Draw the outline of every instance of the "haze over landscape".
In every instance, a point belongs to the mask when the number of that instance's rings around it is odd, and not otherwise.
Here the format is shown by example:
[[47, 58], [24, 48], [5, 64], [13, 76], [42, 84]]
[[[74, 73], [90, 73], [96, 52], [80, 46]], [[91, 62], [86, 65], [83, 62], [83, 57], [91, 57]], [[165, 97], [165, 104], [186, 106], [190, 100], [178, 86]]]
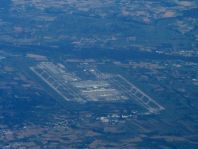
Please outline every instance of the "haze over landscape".
[[198, 4], [197, 0], [86, 0], [0, 0], [0, 135], [0, 148], [6, 149], [19, 148], [52, 149], [57, 148], [78, 149], [134, 149], [173, 149], [198, 149], [198, 143], [198, 24]]

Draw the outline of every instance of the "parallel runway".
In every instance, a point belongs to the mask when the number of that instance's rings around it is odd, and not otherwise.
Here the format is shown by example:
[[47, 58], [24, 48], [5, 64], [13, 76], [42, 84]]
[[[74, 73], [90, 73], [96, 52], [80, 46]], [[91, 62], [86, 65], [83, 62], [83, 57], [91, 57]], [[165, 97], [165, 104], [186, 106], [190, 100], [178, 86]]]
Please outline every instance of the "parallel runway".
[[153, 99], [121, 75], [106, 75], [102, 73], [97, 70], [98, 74], [103, 74], [98, 77], [96, 75], [97, 80], [84, 80], [79, 77], [77, 77], [74, 73], [70, 72], [65, 68], [50, 62], [42, 62], [37, 65], [29, 68], [56, 92], [61, 96], [67, 101], [75, 101], [79, 102], [94, 101], [112, 101], [131, 100], [136, 101], [140, 105], [144, 107], [150, 113], [156, 113], [160, 111], [166, 109], [158, 103]]

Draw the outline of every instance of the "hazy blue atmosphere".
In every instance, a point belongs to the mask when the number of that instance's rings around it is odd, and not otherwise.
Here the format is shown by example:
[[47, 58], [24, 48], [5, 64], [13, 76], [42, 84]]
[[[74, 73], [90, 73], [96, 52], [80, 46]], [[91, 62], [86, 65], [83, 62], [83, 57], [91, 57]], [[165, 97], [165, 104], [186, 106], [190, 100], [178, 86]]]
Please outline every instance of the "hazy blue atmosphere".
[[0, 148], [5, 149], [31, 148], [36, 149], [168, 149], [198, 149], [198, 143], [198, 21], [198, 0], [193, 0], [0, 0]]

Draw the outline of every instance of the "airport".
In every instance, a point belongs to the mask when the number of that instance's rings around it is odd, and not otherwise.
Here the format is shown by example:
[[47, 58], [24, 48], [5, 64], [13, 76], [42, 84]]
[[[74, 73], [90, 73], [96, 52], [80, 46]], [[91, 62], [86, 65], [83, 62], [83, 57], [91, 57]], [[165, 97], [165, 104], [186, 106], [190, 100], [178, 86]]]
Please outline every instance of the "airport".
[[86, 73], [89, 73], [95, 76], [94, 79], [83, 79], [79, 76], [67, 69], [64, 65], [59, 63], [55, 64], [51, 62], [41, 62], [34, 66], [29, 68], [48, 85], [57, 93], [64, 99], [67, 101], [80, 102], [97, 102], [95, 101], [106, 102], [119, 101], [132, 100], [134, 101], [146, 109], [150, 113], [157, 113], [165, 108], [159, 104], [153, 99], [125, 78], [119, 74], [106, 74], [97, 70], [97, 68], [93, 68], [87, 67], [83, 69], [86, 70]]

